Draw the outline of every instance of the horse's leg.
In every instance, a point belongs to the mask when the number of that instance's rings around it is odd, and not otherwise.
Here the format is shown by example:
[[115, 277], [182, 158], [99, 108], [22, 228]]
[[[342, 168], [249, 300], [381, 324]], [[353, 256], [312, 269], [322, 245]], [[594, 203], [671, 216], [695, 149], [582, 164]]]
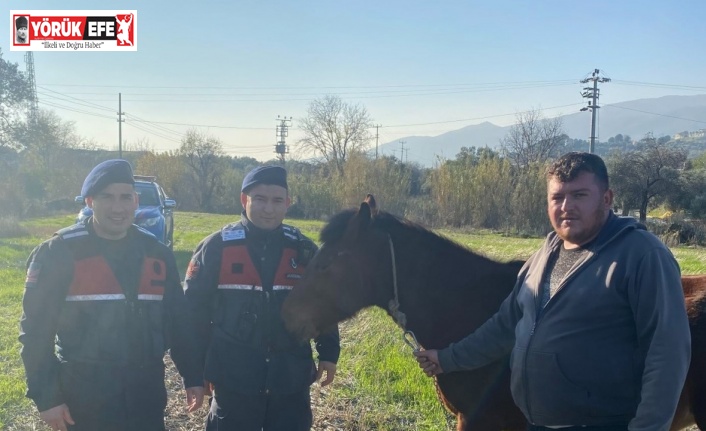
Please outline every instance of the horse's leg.
[[695, 394], [693, 399], [692, 406], [694, 417], [696, 424], [701, 431], [706, 431], [706, 389], [703, 388]]
[[698, 428], [703, 431], [706, 431], [706, 370], [702, 365], [706, 359], [706, 355], [701, 346], [696, 346], [697, 351], [692, 357], [691, 371], [689, 374], [690, 381], [687, 381], [687, 385], [689, 385], [691, 390], [690, 401], [691, 412]]

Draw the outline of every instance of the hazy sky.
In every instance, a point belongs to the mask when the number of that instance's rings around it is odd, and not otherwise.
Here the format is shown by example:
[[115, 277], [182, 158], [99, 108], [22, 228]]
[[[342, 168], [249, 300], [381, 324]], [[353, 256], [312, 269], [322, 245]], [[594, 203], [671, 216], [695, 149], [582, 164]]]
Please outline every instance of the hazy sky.
[[274, 156], [276, 116], [295, 117], [287, 144], [293, 145], [299, 135], [296, 119], [304, 117], [310, 101], [326, 94], [338, 94], [348, 103], [362, 104], [380, 127], [380, 144], [411, 135], [435, 135], [484, 121], [507, 126], [519, 110], [544, 109], [546, 117], [577, 112], [585, 103], [579, 82], [597, 68], [614, 81], [601, 86], [601, 104], [672, 94], [706, 94], [706, 2], [702, 0], [637, 0], [429, 1], [185, 1], [5, 0], [6, 19], [0, 21], [0, 45], [4, 59], [24, 65], [23, 52], [10, 52], [10, 10], [47, 10], [134, 9], [138, 11], [138, 52], [35, 52], [34, 59], [40, 108], [52, 109], [63, 118], [75, 122], [77, 131], [106, 148], [118, 148], [118, 93], [122, 93], [122, 110], [129, 115], [123, 126], [123, 139], [129, 145], [145, 138], [156, 151], [176, 149], [184, 132], [192, 126], [221, 139], [228, 154], [267, 160]]

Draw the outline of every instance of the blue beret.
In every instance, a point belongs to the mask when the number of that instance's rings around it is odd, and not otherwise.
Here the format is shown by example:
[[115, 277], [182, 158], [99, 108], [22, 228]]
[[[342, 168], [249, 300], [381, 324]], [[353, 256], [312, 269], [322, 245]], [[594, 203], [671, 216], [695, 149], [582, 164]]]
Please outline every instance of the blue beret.
[[131, 166], [127, 161], [120, 159], [112, 159], [103, 162], [94, 167], [85, 179], [81, 191], [81, 196], [86, 197], [93, 196], [101, 191], [110, 184], [119, 183], [134, 184], [133, 172]]
[[270, 165], [266, 166], [260, 166], [250, 171], [245, 177], [242, 184], [241, 192], [246, 193], [251, 188], [256, 185], [262, 184], [269, 185], [276, 185], [288, 189], [287, 180], [287, 171], [283, 168], [279, 166], [273, 166]]

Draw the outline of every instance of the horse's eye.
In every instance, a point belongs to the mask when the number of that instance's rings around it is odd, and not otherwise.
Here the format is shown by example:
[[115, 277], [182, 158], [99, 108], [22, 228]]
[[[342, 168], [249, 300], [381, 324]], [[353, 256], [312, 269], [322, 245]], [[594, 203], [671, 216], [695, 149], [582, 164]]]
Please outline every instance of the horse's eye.
[[343, 250], [338, 252], [334, 255], [326, 255], [326, 256], [319, 254], [316, 260], [315, 266], [317, 270], [325, 270], [332, 264], [334, 260], [347, 255], [350, 254], [349, 251]]

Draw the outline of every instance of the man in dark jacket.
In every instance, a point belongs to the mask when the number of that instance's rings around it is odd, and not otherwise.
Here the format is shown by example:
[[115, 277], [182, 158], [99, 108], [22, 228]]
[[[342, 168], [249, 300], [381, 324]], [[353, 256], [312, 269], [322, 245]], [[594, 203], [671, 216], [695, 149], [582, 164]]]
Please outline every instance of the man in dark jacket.
[[202, 369], [195, 354], [195, 340], [173, 253], [150, 234], [132, 224], [138, 203], [131, 166], [124, 160], [109, 160], [96, 166], [83, 182], [82, 195], [94, 213], [87, 221], [59, 231], [51, 239], [40, 244], [29, 256], [19, 341], [23, 344], [21, 354], [27, 377], [27, 396], [35, 402], [41, 417], [54, 431], [157, 431], [165, 429], [164, 418], [167, 396], [164, 380], [164, 352], [170, 348], [171, 356], [184, 379], [188, 411], [198, 410], [203, 400]]
[[511, 351], [512, 391], [515, 402], [528, 419], [530, 430], [594, 430], [669, 431], [690, 361], [690, 335], [678, 265], [668, 248], [632, 218], [619, 218], [611, 212], [613, 200], [605, 165], [599, 156], [586, 153], [569, 153], [557, 160], [547, 171], [548, 191], [548, 214], [554, 230], [547, 238], [542, 248], [530, 258], [520, 272], [515, 289], [492, 318], [471, 335], [444, 349], [416, 353], [421, 368], [429, 375], [476, 368], [502, 357]]
[[312, 423], [309, 386], [326, 373], [322, 386], [333, 382], [340, 348], [338, 330], [322, 335], [314, 341], [319, 355], [318, 370], [313, 360], [310, 343], [300, 343], [295, 336], [287, 332], [280, 315], [282, 304], [316, 250], [315, 244], [293, 227], [282, 224], [290, 201], [285, 169], [277, 166], [263, 166], [253, 170], [244, 179], [241, 191], [241, 202], [245, 210], [240, 222], [228, 225], [203, 240], [198, 246], [190, 263], [186, 278], [186, 296], [194, 316], [201, 346], [200, 352], [205, 365], [205, 379], [214, 392], [206, 427], [208, 431], [285, 431], [310, 430]]

